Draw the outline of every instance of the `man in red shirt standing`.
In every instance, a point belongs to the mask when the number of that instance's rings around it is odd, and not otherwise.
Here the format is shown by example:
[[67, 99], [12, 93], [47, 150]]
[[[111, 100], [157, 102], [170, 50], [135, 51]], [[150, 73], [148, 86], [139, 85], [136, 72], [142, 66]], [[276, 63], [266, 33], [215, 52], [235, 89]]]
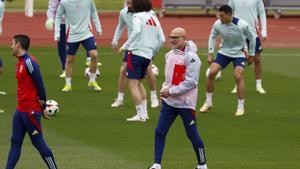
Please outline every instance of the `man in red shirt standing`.
[[45, 90], [42, 77], [39, 68], [39, 66], [34, 58], [27, 53], [27, 51], [30, 45], [30, 40], [28, 36], [24, 35], [15, 35], [13, 38], [11, 47], [12, 53], [18, 60], [16, 71], [17, 85], [17, 103], [18, 101], [17, 109], [14, 115], [13, 120], [13, 125], [11, 141], [11, 148], [9, 153], [7, 162], [6, 169], [14, 169], [19, 159], [21, 152], [22, 142], [27, 131], [31, 139], [32, 143], [39, 152], [41, 156], [47, 165], [49, 169], [57, 169], [57, 167], [53, 155], [51, 151], [45, 142], [43, 137], [40, 119], [42, 114], [46, 119], [50, 119], [45, 112], [46, 93]]

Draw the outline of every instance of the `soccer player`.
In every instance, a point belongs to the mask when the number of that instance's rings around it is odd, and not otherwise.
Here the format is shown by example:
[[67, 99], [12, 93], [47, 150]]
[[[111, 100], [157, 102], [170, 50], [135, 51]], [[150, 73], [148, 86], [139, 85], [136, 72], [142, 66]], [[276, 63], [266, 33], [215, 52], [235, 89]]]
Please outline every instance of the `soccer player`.
[[25, 7], [24, 5], [25, 16], [29, 17], [33, 17], [34, 13], [34, 0], [25, 0]]
[[[60, 30], [60, 39], [57, 43], [57, 48], [60, 59], [63, 72], [61, 73], [59, 77], [64, 78], [65, 78], [65, 65], [67, 53], [66, 52], [66, 26], [64, 16], [61, 21]], [[50, 31], [54, 29], [54, 21], [57, 8], [59, 4], [60, 0], [49, 0], [47, 14], [47, 21], [46, 19], [45, 25], [46, 29]]]
[[81, 43], [88, 52], [91, 57], [90, 72], [88, 86], [93, 88], [93, 90], [97, 91], [101, 91], [101, 88], [96, 81], [96, 73], [98, 58], [98, 54], [95, 39], [91, 31], [90, 22], [90, 17], [92, 17], [94, 23], [96, 28], [97, 34], [100, 36], [102, 33], [101, 25], [98, 16], [94, 1], [92, 0], [84, 0], [86, 1], [78, 0], [61, 0], [59, 5], [57, 11], [55, 19], [55, 40], [60, 42], [60, 30], [61, 20], [64, 14], [67, 24], [68, 22], [66, 42], [67, 40], [67, 58], [65, 67], [66, 75], [66, 83], [62, 91], [64, 92], [68, 92], [72, 90], [71, 81], [72, 71], [73, 67], [73, 63], [75, 59], [75, 55]]
[[[0, 2], [0, 36], [2, 33], [2, 24], [4, 16], [5, 6], [5, 1], [3, 0], [1, 1]], [[0, 58], [0, 75], [3, 71], [3, 63], [1, 57]], [[6, 92], [0, 91], [0, 95], [6, 95]], [[4, 110], [2, 109], [0, 109], [0, 114], [4, 113]], [[13, 0], [8, 0], [6, 1], [10, 2]]]
[[[254, 68], [256, 80], [256, 91], [261, 94], [266, 94], [266, 91], [263, 89], [262, 84], [262, 67], [261, 58], [262, 46], [260, 38], [261, 35], [263, 41], [267, 40], [267, 27], [266, 14], [263, 2], [263, 0], [229, 0], [228, 4], [232, 7], [234, 15], [235, 16], [244, 20], [248, 23], [253, 34], [255, 34], [256, 38], [255, 52], [254, 63]], [[258, 17], [259, 15], [261, 27], [261, 34], [260, 32], [258, 22], [259, 24]], [[232, 91], [232, 93], [236, 93], [236, 86]]]
[[5, 1], [10, 2], [14, 0], [1, 0], [0, 3], [0, 36], [2, 33], [2, 24], [4, 16], [5, 6], [5, 2], [7, 2]]
[[197, 169], [207, 169], [204, 145], [197, 131], [196, 116], [195, 110], [197, 101], [199, 76], [200, 72], [201, 62], [197, 54], [197, 46], [191, 41], [186, 41], [186, 31], [182, 28], [176, 28], [171, 31], [169, 38], [172, 50], [166, 54], [165, 59], [165, 82], [164, 82], [161, 90], [162, 106], [157, 126], [155, 130], [155, 152], [154, 163], [149, 169], [161, 169], [161, 163], [167, 134], [171, 126], [179, 114], [182, 119], [186, 133], [192, 144], [198, 161]]
[[[67, 53], [66, 45], [66, 28], [65, 19], [66, 18], [62, 17], [60, 28], [60, 41], [57, 42], [57, 46], [58, 54], [60, 58], [62, 69], [63, 71], [59, 77], [64, 78], [65, 78], [65, 65]], [[47, 30], [52, 31], [54, 28], [54, 22], [55, 16], [60, 0], [49, 0], [47, 14], [47, 19], [45, 23], [45, 26]], [[88, 50], [86, 53], [87, 58], [86, 61], [86, 65], [89, 66], [90, 64], [91, 58], [89, 57]], [[99, 61], [97, 65], [100, 65]]]
[[[220, 19], [215, 22], [212, 28], [209, 38], [209, 42], [208, 55], [207, 60], [210, 65], [210, 70], [209, 75], [207, 79], [206, 86], [206, 100], [204, 104], [200, 109], [200, 112], [205, 112], [212, 107], [212, 97], [214, 89], [214, 83], [216, 74], [222, 69], [225, 69], [228, 64], [232, 62], [234, 66], [234, 75], [237, 86], [238, 103], [237, 110], [235, 114], [236, 116], [240, 116], [244, 114], [244, 98], [245, 100], [244, 91], [245, 86], [243, 74], [246, 64], [247, 60], [246, 55], [244, 51], [244, 47], [246, 46], [246, 38], [249, 39], [249, 52], [250, 56], [248, 60], [250, 64], [253, 59], [255, 52], [255, 37], [250, 28], [248, 24], [243, 20], [232, 16], [232, 8], [228, 5], [224, 5], [219, 8], [218, 13]], [[222, 48], [218, 52], [216, 57], [213, 62], [213, 56], [215, 45], [215, 40], [218, 35], [220, 35], [222, 39]]]
[[4, 15], [5, 7], [5, 2], [4, 1], [0, 1], [0, 34], [2, 34], [2, 24]]
[[158, 52], [165, 40], [163, 32], [160, 24], [155, 14], [152, 10], [152, 4], [150, 0], [132, 0], [132, 6], [135, 13], [132, 17], [133, 29], [128, 39], [122, 46], [119, 50], [119, 52], [126, 50], [128, 51], [127, 70], [127, 76], [129, 84], [129, 88], [133, 99], [134, 104], [136, 108], [137, 114], [131, 118], [128, 118], [127, 121], [140, 121], [145, 122], [148, 117], [147, 110], [147, 103], [142, 101], [147, 99], [147, 95], [146, 92], [142, 86], [142, 79], [145, 77], [146, 71], [152, 59]]
[[[0, 76], [2, 74], [3, 70], [3, 64], [1, 56], [0, 58]], [[3, 114], [4, 112], [4, 110], [0, 108], [0, 114]], [[5, 95], [6, 93], [2, 91], [0, 91], [1, 96], [2, 95]]]
[[[132, 7], [132, 0], [127, 0], [127, 7], [123, 8], [120, 12], [119, 18], [119, 22], [114, 35], [112, 42], [112, 47], [114, 52], [116, 52], [118, 48], [118, 42], [125, 26], [127, 27], [128, 34], [128, 38], [129, 37], [132, 31], [132, 24], [133, 26], [132, 19], [133, 12]], [[124, 99], [124, 93], [126, 85], [126, 76], [127, 56], [128, 51], [125, 51], [122, 65], [121, 65], [119, 78], [118, 87], [118, 96], [114, 103], [110, 106], [113, 107], [118, 107], [122, 105], [123, 105]], [[150, 62], [146, 73], [150, 88], [151, 107], [154, 108], [158, 107], [159, 105], [156, 92], [156, 80], [155, 76], [152, 71], [151, 64]], [[148, 102], [145, 99], [144, 102]], [[143, 87], [144, 87], [142, 83], [141, 85]]]
[[[4, 7], [4, 2], [2, 1], [0, 1], [0, 34], [2, 34], [2, 24], [4, 13], [5, 5]], [[0, 58], [0, 76], [3, 70], [3, 65], [1, 57]], [[2, 109], [0, 109], [0, 114], [4, 113], [4, 110]], [[1, 94], [3, 92], [1, 91], [0, 91]]]
[[51, 151], [44, 140], [43, 135], [40, 119], [42, 115], [47, 119], [49, 119], [45, 111], [46, 94], [39, 66], [36, 60], [27, 52], [29, 48], [30, 44], [30, 40], [28, 36], [24, 35], [15, 35], [13, 38], [11, 47], [12, 53], [18, 60], [16, 72], [17, 84], [17, 103], [18, 101], [17, 109], [14, 115], [13, 120], [12, 129], [11, 146], [6, 166], [6, 169], [14, 169], [19, 159], [21, 152], [22, 144], [25, 134], [28, 133], [32, 143], [39, 152], [41, 156], [47, 165], [49, 169], [57, 169], [57, 167], [53, 155]]

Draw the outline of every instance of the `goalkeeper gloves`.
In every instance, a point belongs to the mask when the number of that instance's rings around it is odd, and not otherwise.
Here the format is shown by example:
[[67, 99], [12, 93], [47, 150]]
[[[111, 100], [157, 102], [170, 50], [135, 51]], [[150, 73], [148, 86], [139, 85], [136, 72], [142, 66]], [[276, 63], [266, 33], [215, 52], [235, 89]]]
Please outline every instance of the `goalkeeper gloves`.
[[50, 18], [52, 19], [48, 19], [45, 23], [45, 28], [50, 31], [54, 29], [54, 19]]

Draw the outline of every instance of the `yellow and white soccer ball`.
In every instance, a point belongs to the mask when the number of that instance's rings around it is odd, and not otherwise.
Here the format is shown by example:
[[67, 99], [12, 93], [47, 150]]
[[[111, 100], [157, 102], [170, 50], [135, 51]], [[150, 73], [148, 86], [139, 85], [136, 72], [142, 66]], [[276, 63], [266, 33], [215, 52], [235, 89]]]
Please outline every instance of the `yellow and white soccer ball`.
[[[218, 80], [221, 78], [221, 71], [219, 71], [216, 76], [215, 79]], [[206, 78], [208, 78], [210, 70], [210, 69], [209, 67], [206, 71]]]

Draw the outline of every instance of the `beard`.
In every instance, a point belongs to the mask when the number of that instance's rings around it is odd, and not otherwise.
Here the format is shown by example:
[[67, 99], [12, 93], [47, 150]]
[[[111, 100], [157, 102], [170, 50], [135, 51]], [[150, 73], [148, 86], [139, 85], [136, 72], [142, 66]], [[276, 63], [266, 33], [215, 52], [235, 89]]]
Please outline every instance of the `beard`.
[[126, 12], [130, 13], [134, 13], [134, 10], [133, 9], [128, 7], [128, 11]]

